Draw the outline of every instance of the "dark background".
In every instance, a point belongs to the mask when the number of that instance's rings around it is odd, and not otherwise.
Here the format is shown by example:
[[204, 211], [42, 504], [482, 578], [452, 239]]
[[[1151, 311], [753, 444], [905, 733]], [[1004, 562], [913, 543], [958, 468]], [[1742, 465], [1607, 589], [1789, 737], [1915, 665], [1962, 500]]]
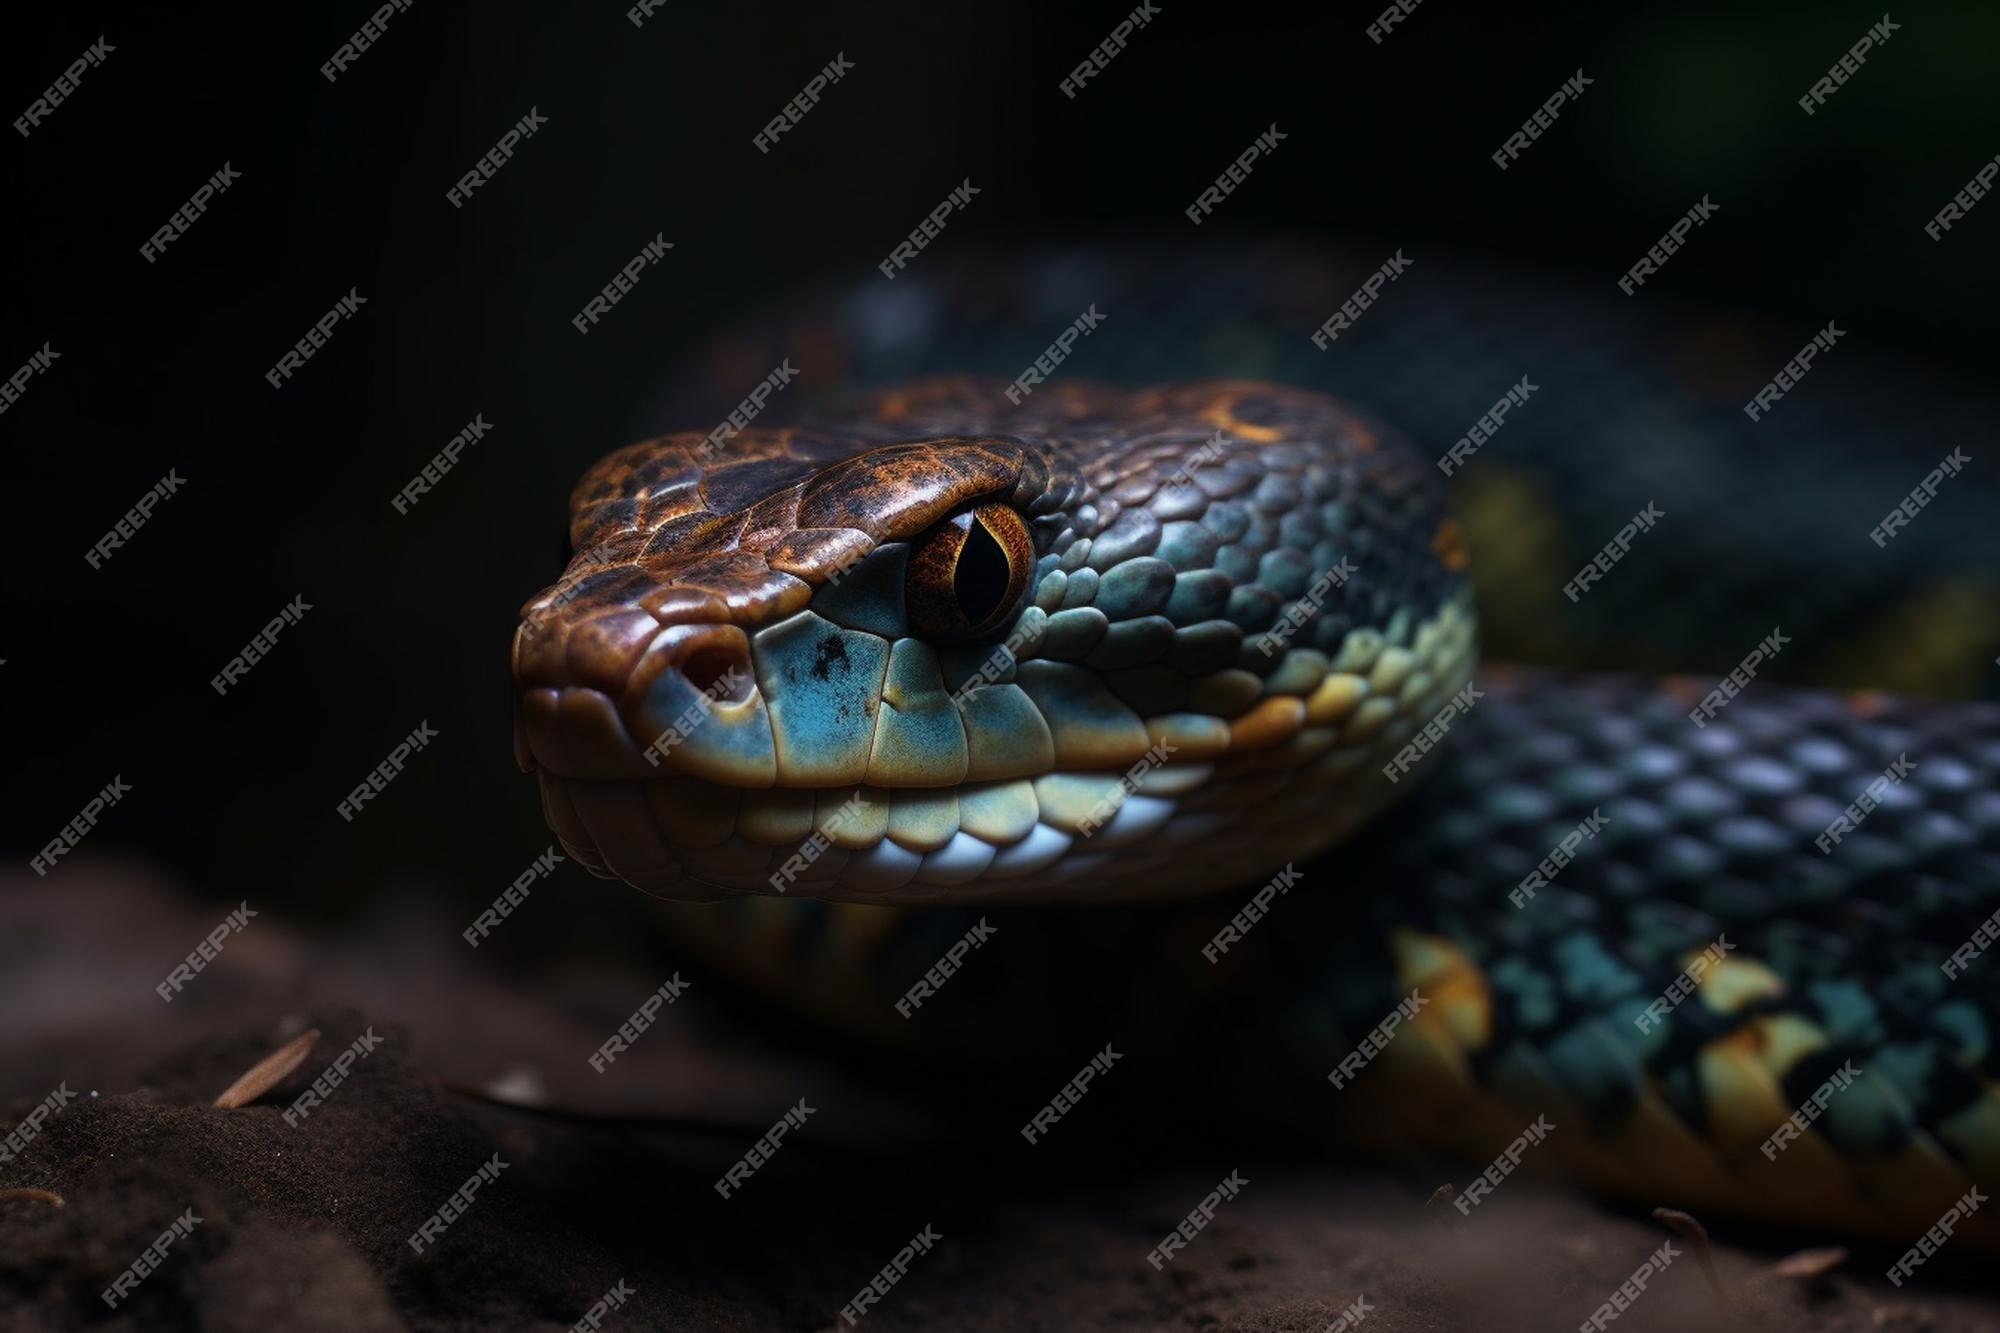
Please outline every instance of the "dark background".
[[[418, 0], [333, 85], [318, 70], [374, 6], [20, 10], [0, 38], [0, 107], [11, 121], [100, 34], [116, 49], [32, 135], [0, 146], [9, 227], [0, 372], [50, 342], [62, 357], [0, 420], [8, 570], [0, 688], [10, 725], [5, 854], [24, 861], [116, 773], [135, 789], [84, 842], [82, 854], [147, 857], [207, 896], [264, 899], [307, 919], [420, 893], [483, 906], [547, 843], [532, 783], [511, 764], [507, 648], [519, 604], [556, 575], [567, 487], [591, 459], [632, 437], [701, 422], [647, 420], [644, 405], [690, 348], [804, 278], [846, 272], [859, 280], [962, 177], [984, 191], [939, 245], [1184, 233], [1181, 209], [1270, 122], [1291, 136], [1210, 225], [1432, 251], [1500, 270], [1606, 285], [1704, 192], [1726, 202], [1728, 222], [1676, 257], [1648, 291], [1816, 328], [1835, 305], [1865, 350], [1964, 384], [1991, 378], [1995, 203], [1935, 245], [1921, 227], [2000, 145], [1992, 75], [2000, 12], [1971, 5], [1898, 5], [1899, 32], [1812, 118], [1793, 103], [1878, 18], [1881, 8], [1826, 4], [1520, 7], [1428, 0], [1379, 47], [1364, 36], [1373, 6], [1165, 5], [1075, 101], [1055, 88], [1129, 5], [663, 6], [636, 30], [620, 5], [455, 7]], [[1496, 173], [1487, 155], [1579, 66], [1598, 82], [1515, 169]], [[677, 248], [585, 339], [568, 320], [626, 259], [660, 231]], [[333, 807], [421, 719], [440, 737], [352, 826]], [[767, 156], [749, 140], [837, 51], [857, 67]], [[314, 609], [224, 698], [206, 683], [283, 604], [301, 594]], [[388, 499], [477, 412], [493, 429], [407, 517]], [[369, 301], [281, 391], [262, 374], [350, 287]], [[532, 105], [550, 120], [461, 211], [443, 194]], [[100, 571], [80, 557], [170, 467], [187, 483]], [[227, 159], [243, 176], [153, 265], [137, 249]], [[537, 914], [542, 939], [568, 918]]]

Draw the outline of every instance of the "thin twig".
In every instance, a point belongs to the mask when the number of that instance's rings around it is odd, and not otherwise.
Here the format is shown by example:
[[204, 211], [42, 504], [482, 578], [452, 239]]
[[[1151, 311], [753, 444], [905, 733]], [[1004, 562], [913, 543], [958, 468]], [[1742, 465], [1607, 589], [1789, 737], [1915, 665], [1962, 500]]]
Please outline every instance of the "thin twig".
[[311, 1029], [292, 1040], [256, 1064], [233, 1083], [212, 1104], [218, 1109], [237, 1109], [256, 1101], [296, 1068], [313, 1048], [320, 1036], [319, 1029]]

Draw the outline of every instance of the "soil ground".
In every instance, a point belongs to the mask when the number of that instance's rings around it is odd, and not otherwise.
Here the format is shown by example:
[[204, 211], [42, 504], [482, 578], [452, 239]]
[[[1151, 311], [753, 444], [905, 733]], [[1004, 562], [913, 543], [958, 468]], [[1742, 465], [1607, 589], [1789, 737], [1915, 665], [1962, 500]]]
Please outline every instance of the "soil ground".
[[[1942, 1254], [1900, 1291], [1879, 1276], [1895, 1256], [1862, 1247], [1818, 1280], [1778, 1275], [1776, 1264], [1812, 1240], [1717, 1228], [1712, 1286], [1693, 1250], [1644, 1213], [1520, 1185], [1500, 1190], [1468, 1221], [1427, 1200], [1446, 1177], [1401, 1164], [1309, 1158], [1179, 1117], [1157, 1089], [1106, 1090], [1034, 1151], [1024, 1151], [972, 1086], [941, 1099], [926, 1079], [854, 1068], [833, 1052], [788, 1046], [713, 997], [692, 991], [602, 1075], [586, 1059], [657, 980], [621, 965], [559, 965], [528, 983], [501, 975], [419, 907], [373, 917], [337, 935], [306, 936], [276, 921], [254, 921], [169, 1005], [153, 993], [162, 975], [220, 916], [137, 869], [83, 865], [0, 889], [0, 1121], [10, 1130], [60, 1086], [78, 1095], [0, 1166], [0, 1188], [55, 1192], [0, 1202], [0, 1329], [556, 1330], [573, 1327], [621, 1283], [631, 1296], [601, 1316], [604, 1329], [845, 1329], [842, 1311], [927, 1226], [940, 1238], [860, 1319], [873, 1329], [1327, 1329], [1352, 1310], [1368, 1331], [1562, 1329], [1579, 1327], [1669, 1239], [1683, 1251], [1611, 1325], [1626, 1329], [1965, 1330], [2000, 1327], [2000, 1305], [1981, 1293], [1983, 1258]], [[214, 1110], [215, 1096], [271, 1051], [311, 1027], [322, 1035], [298, 1068], [249, 1107]], [[802, 1096], [813, 1114], [729, 1199], [713, 1185]], [[1248, 1183], [1159, 1271], [1146, 1255], [1233, 1170]], [[380, 1040], [311, 1114], [289, 1125], [283, 1113], [341, 1052], [370, 1031]], [[190, 1210], [200, 1220], [114, 1310], [99, 1293]], [[408, 1238], [495, 1154], [506, 1165], [420, 1253]]]

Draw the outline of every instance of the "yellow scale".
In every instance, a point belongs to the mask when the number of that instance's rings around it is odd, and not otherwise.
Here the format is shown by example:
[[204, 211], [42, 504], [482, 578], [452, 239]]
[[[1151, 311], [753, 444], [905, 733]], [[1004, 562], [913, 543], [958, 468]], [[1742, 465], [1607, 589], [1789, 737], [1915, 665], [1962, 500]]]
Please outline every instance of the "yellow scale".
[[[1485, 974], [1453, 941], [1403, 930], [1391, 938], [1400, 992], [1418, 989], [1428, 1001], [1384, 1048], [1373, 1070], [1347, 1087], [1336, 1112], [1360, 1140], [1389, 1151], [1438, 1150], [1481, 1164], [1503, 1151], [1537, 1115], [1545, 1116], [1555, 1131], [1520, 1163], [1524, 1175], [1571, 1175], [1598, 1189], [1655, 1205], [1670, 1204], [1905, 1240], [1922, 1233], [1973, 1187], [1973, 1179], [1938, 1143], [1920, 1131], [1898, 1152], [1869, 1158], [1844, 1154], [1810, 1127], [1768, 1159], [1760, 1147], [1794, 1113], [1782, 1081], [1799, 1060], [1829, 1044], [1818, 1026], [1796, 1015], [1759, 1015], [1700, 1052], [1696, 1071], [1706, 1104], [1708, 1133], [1691, 1128], [1652, 1088], [1642, 1093], [1616, 1125], [1591, 1133], [1583, 1110], [1552, 1083], [1518, 1073], [1486, 1085], [1476, 1080], [1468, 1057], [1492, 1041], [1493, 994]], [[1785, 991], [1780, 977], [1756, 960], [1734, 957], [1706, 968], [1689, 999], [1724, 1015]], [[1940, 1128], [1947, 1142], [1972, 1149], [1971, 1168], [1984, 1189], [2000, 1179], [2000, 1099], [1989, 1083], [1985, 1097]], [[1959, 1223], [1959, 1234], [1986, 1246], [2000, 1244], [2000, 1225], [1977, 1214]]]

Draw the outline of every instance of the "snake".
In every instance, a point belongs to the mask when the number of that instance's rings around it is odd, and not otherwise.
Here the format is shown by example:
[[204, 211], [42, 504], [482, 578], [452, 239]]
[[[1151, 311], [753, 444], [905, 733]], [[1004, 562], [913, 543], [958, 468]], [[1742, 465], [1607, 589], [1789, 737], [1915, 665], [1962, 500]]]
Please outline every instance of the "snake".
[[[1077, 375], [944, 373], [876, 354], [912, 376], [853, 389], [790, 424], [700, 425], [618, 449], [587, 470], [570, 495], [566, 569], [524, 606], [514, 638], [515, 752], [564, 851], [591, 871], [678, 904], [677, 925], [725, 968], [829, 1024], [964, 1057], [968, 1030], [1074, 1046], [1080, 1024], [1172, 1048], [1212, 1041], [1277, 1119], [1374, 1150], [1526, 1164], [1614, 1197], [1908, 1242], [1949, 1214], [1972, 1245], [1993, 1246], [2000, 1230], [1961, 1202], [2000, 1182], [2000, 965], [1983, 958], [2000, 903], [2000, 705], [1774, 685], [1722, 669], [1709, 678], [1482, 664], [1468, 524], [1455, 516], [1436, 451], [1343, 395], [1252, 376], [1122, 384]], [[954, 961], [927, 1014], [895, 1007], [945, 957]], [[959, 943], [998, 923], [990, 961]], [[1738, 645], [1782, 652], [1783, 629]], [[964, 291], [930, 308], [965, 319]]]

